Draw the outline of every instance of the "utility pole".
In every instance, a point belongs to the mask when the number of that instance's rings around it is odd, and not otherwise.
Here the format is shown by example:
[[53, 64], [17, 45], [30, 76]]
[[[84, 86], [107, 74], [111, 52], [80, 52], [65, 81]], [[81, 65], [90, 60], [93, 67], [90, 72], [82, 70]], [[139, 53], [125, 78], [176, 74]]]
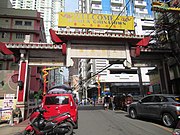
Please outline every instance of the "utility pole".
[[139, 85], [140, 91], [140, 95], [144, 96], [144, 93], [142, 79], [141, 70], [139, 66], [138, 68], [138, 72], [137, 70], [139, 81]]

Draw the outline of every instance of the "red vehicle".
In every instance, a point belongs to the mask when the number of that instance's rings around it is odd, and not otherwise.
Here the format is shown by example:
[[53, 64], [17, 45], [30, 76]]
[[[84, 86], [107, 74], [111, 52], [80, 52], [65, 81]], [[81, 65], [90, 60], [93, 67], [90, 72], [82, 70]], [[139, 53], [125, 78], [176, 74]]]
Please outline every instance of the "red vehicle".
[[78, 127], [78, 107], [76, 103], [76, 99], [73, 94], [72, 91], [72, 89], [66, 86], [63, 85], [61, 86], [54, 87], [49, 90], [47, 95], [44, 96], [43, 100], [42, 105], [45, 110], [47, 110], [48, 111], [44, 113], [45, 118], [47, 119], [53, 116], [67, 112], [69, 112], [69, 113], [73, 120], [75, 124], [74, 128], [77, 129]]
[[75, 124], [72, 119], [69, 113], [66, 113], [60, 114], [47, 120], [46, 118], [45, 120], [44, 113], [47, 111], [39, 107], [32, 112], [29, 119], [30, 121], [30, 123], [26, 128], [24, 132], [24, 135], [52, 135], [56, 134], [61, 135], [72, 135], [73, 133], [73, 127]]

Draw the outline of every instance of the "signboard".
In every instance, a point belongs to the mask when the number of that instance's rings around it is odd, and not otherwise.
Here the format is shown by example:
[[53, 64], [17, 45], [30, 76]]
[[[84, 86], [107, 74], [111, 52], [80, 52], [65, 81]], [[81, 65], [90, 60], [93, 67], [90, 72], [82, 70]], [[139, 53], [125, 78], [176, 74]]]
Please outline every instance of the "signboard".
[[15, 94], [4, 94], [3, 107], [2, 112], [2, 116], [1, 120], [9, 120], [12, 114], [13, 107], [14, 103]]
[[68, 26], [72, 28], [84, 28], [99, 29], [103, 29], [126, 30], [134, 30], [134, 18], [131, 16], [119, 16], [118, 18], [118, 15], [99, 14], [90, 14], [76, 13], [64, 12], [60, 12], [59, 15], [58, 26], [61, 27], [68, 27]]

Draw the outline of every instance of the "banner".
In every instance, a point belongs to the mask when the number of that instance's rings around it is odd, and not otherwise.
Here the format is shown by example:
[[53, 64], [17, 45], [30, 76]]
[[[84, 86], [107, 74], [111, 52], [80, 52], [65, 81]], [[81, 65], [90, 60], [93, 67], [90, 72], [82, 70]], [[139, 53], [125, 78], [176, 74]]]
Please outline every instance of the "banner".
[[4, 94], [4, 98], [3, 103], [2, 113], [1, 120], [10, 120], [10, 116], [11, 117], [14, 104], [15, 94]]
[[99, 29], [122, 30], [134, 30], [134, 17], [130, 16], [120, 16], [116, 15], [100, 14], [92, 14], [74, 13], [64, 12], [60, 12], [59, 15], [58, 26], [61, 27], [79, 28]]

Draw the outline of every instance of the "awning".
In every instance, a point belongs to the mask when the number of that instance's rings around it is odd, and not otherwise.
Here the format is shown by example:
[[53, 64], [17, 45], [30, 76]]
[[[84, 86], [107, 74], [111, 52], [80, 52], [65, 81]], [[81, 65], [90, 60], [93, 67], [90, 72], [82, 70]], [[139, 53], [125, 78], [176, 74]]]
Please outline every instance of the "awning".
[[147, 46], [148, 45], [151, 38], [151, 36], [147, 37], [145, 37], [136, 44], [138, 46]]
[[136, 56], [140, 56], [140, 46], [143, 46], [144, 47], [148, 45], [150, 41], [151, 37], [150, 35], [149, 37], [145, 37], [136, 44], [135, 56], [138, 57]]
[[12, 55], [14, 53], [6, 47], [5, 43], [1, 42], [0, 43], [0, 50], [3, 54], [8, 55]]
[[50, 34], [51, 38], [52, 41], [57, 44], [60, 43], [64, 42], [58, 37], [53, 29], [49, 29]]

